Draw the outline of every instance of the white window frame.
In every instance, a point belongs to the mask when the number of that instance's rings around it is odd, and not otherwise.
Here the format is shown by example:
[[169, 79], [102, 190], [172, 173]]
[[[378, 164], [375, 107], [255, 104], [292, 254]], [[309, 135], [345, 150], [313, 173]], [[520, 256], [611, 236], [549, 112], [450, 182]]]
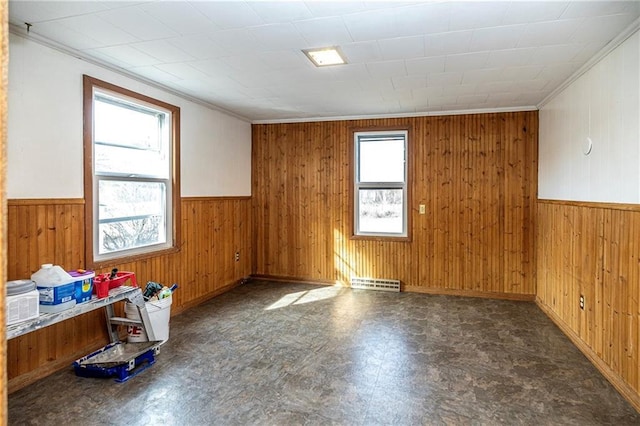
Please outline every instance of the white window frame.
[[[409, 143], [409, 130], [389, 130], [387, 131], [354, 131], [354, 154], [353, 207], [353, 233], [355, 237], [399, 238], [404, 239], [409, 238], [409, 208], [408, 189], [409, 163], [408, 159]], [[364, 139], [368, 140], [383, 139], [391, 139], [389, 138], [397, 139], [402, 138], [404, 145], [404, 182], [360, 182], [360, 141]], [[402, 232], [397, 233], [381, 232], [368, 232], [360, 230], [359, 194], [361, 189], [398, 189], [402, 190], [403, 203], [402, 226]]]
[[[128, 261], [160, 254], [175, 249], [177, 245], [177, 220], [179, 193], [177, 170], [179, 142], [179, 108], [89, 77], [85, 75], [85, 192], [90, 188], [90, 194], [85, 194], [87, 201], [87, 238], [87, 264], [95, 266], [113, 264], [114, 260]], [[121, 100], [124, 105], [131, 105], [133, 109], [142, 112], [167, 114], [164, 122], [159, 121], [159, 126], [163, 126], [160, 133], [163, 140], [158, 146], [168, 157], [166, 176], [124, 173], [120, 172], [97, 172], [95, 165], [95, 146], [105, 141], [95, 141], [94, 125], [95, 99], [101, 95]], [[99, 186], [102, 181], [139, 183], [146, 182], [163, 184], [165, 189], [162, 209], [164, 213], [164, 233], [165, 241], [138, 247], [123, 249], [100, 254], [100, 223], [117, 222], [124, 220], [143, 218], [137, 216], [100, 219], [99, 201], [100, 202]]]

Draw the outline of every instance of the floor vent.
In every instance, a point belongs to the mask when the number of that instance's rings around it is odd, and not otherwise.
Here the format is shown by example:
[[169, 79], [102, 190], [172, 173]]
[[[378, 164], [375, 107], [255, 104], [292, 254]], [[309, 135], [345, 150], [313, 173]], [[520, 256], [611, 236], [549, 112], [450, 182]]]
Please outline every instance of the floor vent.
[[358, 277], [351, 277], [351, 288], [356, 289], [375, 290], [393, 292], [400, 292], [400, 280], [379, 279]]

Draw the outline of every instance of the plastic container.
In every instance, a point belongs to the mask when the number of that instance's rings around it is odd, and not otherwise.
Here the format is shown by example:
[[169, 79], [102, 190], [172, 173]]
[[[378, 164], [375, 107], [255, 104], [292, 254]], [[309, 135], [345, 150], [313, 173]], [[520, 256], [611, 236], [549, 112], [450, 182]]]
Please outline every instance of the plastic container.
[[39, 316], [39, 293], [36, 288], [36, 284], [31, 280], [24, 279], [7, 282], [6, 313], [6, 324], [9, 325], [36, 318]]
[[36, 282], [37, 288], [39, 292], [39, 308], [41, 313], [53, 313], [72, 308], [76, 305], [75, 290], [75, 279], [71, 276], [59, 266], [50, 264], [43, 264], [40, 269], [31, 276], [31, 279]]
[[129, 281], [131, 283], [129, 285], [133, 287], [137, 287], [137, 281], [134, 272], [128, 272], [122, 271], [116, 273], [115, 277], [109, 280], [110, 273], [102, 273], [96, 276], [94, 280], [94, 285], [104, 282], [108, 283], [108, 290], [110, 290], [122, 286], [125, 282]]
[[[172, 296], [158, 301], [153, 301], [145, 302], [145, 304], [157, 342], [161, 340], [163, 344], [169, 339], [169, 330], [170, 310], [172, 302]], [[135, 326], [127, 326], [128, 342], [147, 342], [148, 340], [146, 332], [143, 328]], [[125, 313], [127, 319], [140, 320], [139, 312], [136, 305], [127, 302], [125, 305]]]
[[75, 298], [77, 304], [86, 302], [91, 300], [93, 287], [93, 283], [95, 275], [94, 271], [87, 271], [83, 272], [75, 271], [69, 271], [68, 273], [71, 277], [75, 279], [74, 285], [75, 289]]

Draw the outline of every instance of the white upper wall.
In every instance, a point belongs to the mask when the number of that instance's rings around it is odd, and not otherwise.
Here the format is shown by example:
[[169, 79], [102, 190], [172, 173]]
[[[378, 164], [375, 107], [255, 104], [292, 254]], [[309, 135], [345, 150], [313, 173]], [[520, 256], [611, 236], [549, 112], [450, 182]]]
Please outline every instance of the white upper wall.
[[247, 196], [251, 194], [251, 127], [249, 123], [84, 61], [16, 35], [10, 34], [8, 103], [7, 198], [83, 198], [83, 142], [82, 75], [86, 74], [180, 107], [181, 111], [181, 196]]
[[[640, 33], [636, 32], [558, 95], [540, 110], [538, 197], [544, 199], [623, 203], [640, 203]], [[588, 156], [588, 137], [592, 142], [592, 148]]]

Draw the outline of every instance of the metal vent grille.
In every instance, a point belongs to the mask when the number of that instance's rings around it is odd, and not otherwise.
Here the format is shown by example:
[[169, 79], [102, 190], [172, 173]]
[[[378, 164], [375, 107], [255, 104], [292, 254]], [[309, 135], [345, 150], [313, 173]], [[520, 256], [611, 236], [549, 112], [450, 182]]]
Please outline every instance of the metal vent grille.
[[351, 288], [358, 289], [373, 290], [393, 292], [400, 292], [400, 280], [379, 279], [358, 277], [351, 277]]

